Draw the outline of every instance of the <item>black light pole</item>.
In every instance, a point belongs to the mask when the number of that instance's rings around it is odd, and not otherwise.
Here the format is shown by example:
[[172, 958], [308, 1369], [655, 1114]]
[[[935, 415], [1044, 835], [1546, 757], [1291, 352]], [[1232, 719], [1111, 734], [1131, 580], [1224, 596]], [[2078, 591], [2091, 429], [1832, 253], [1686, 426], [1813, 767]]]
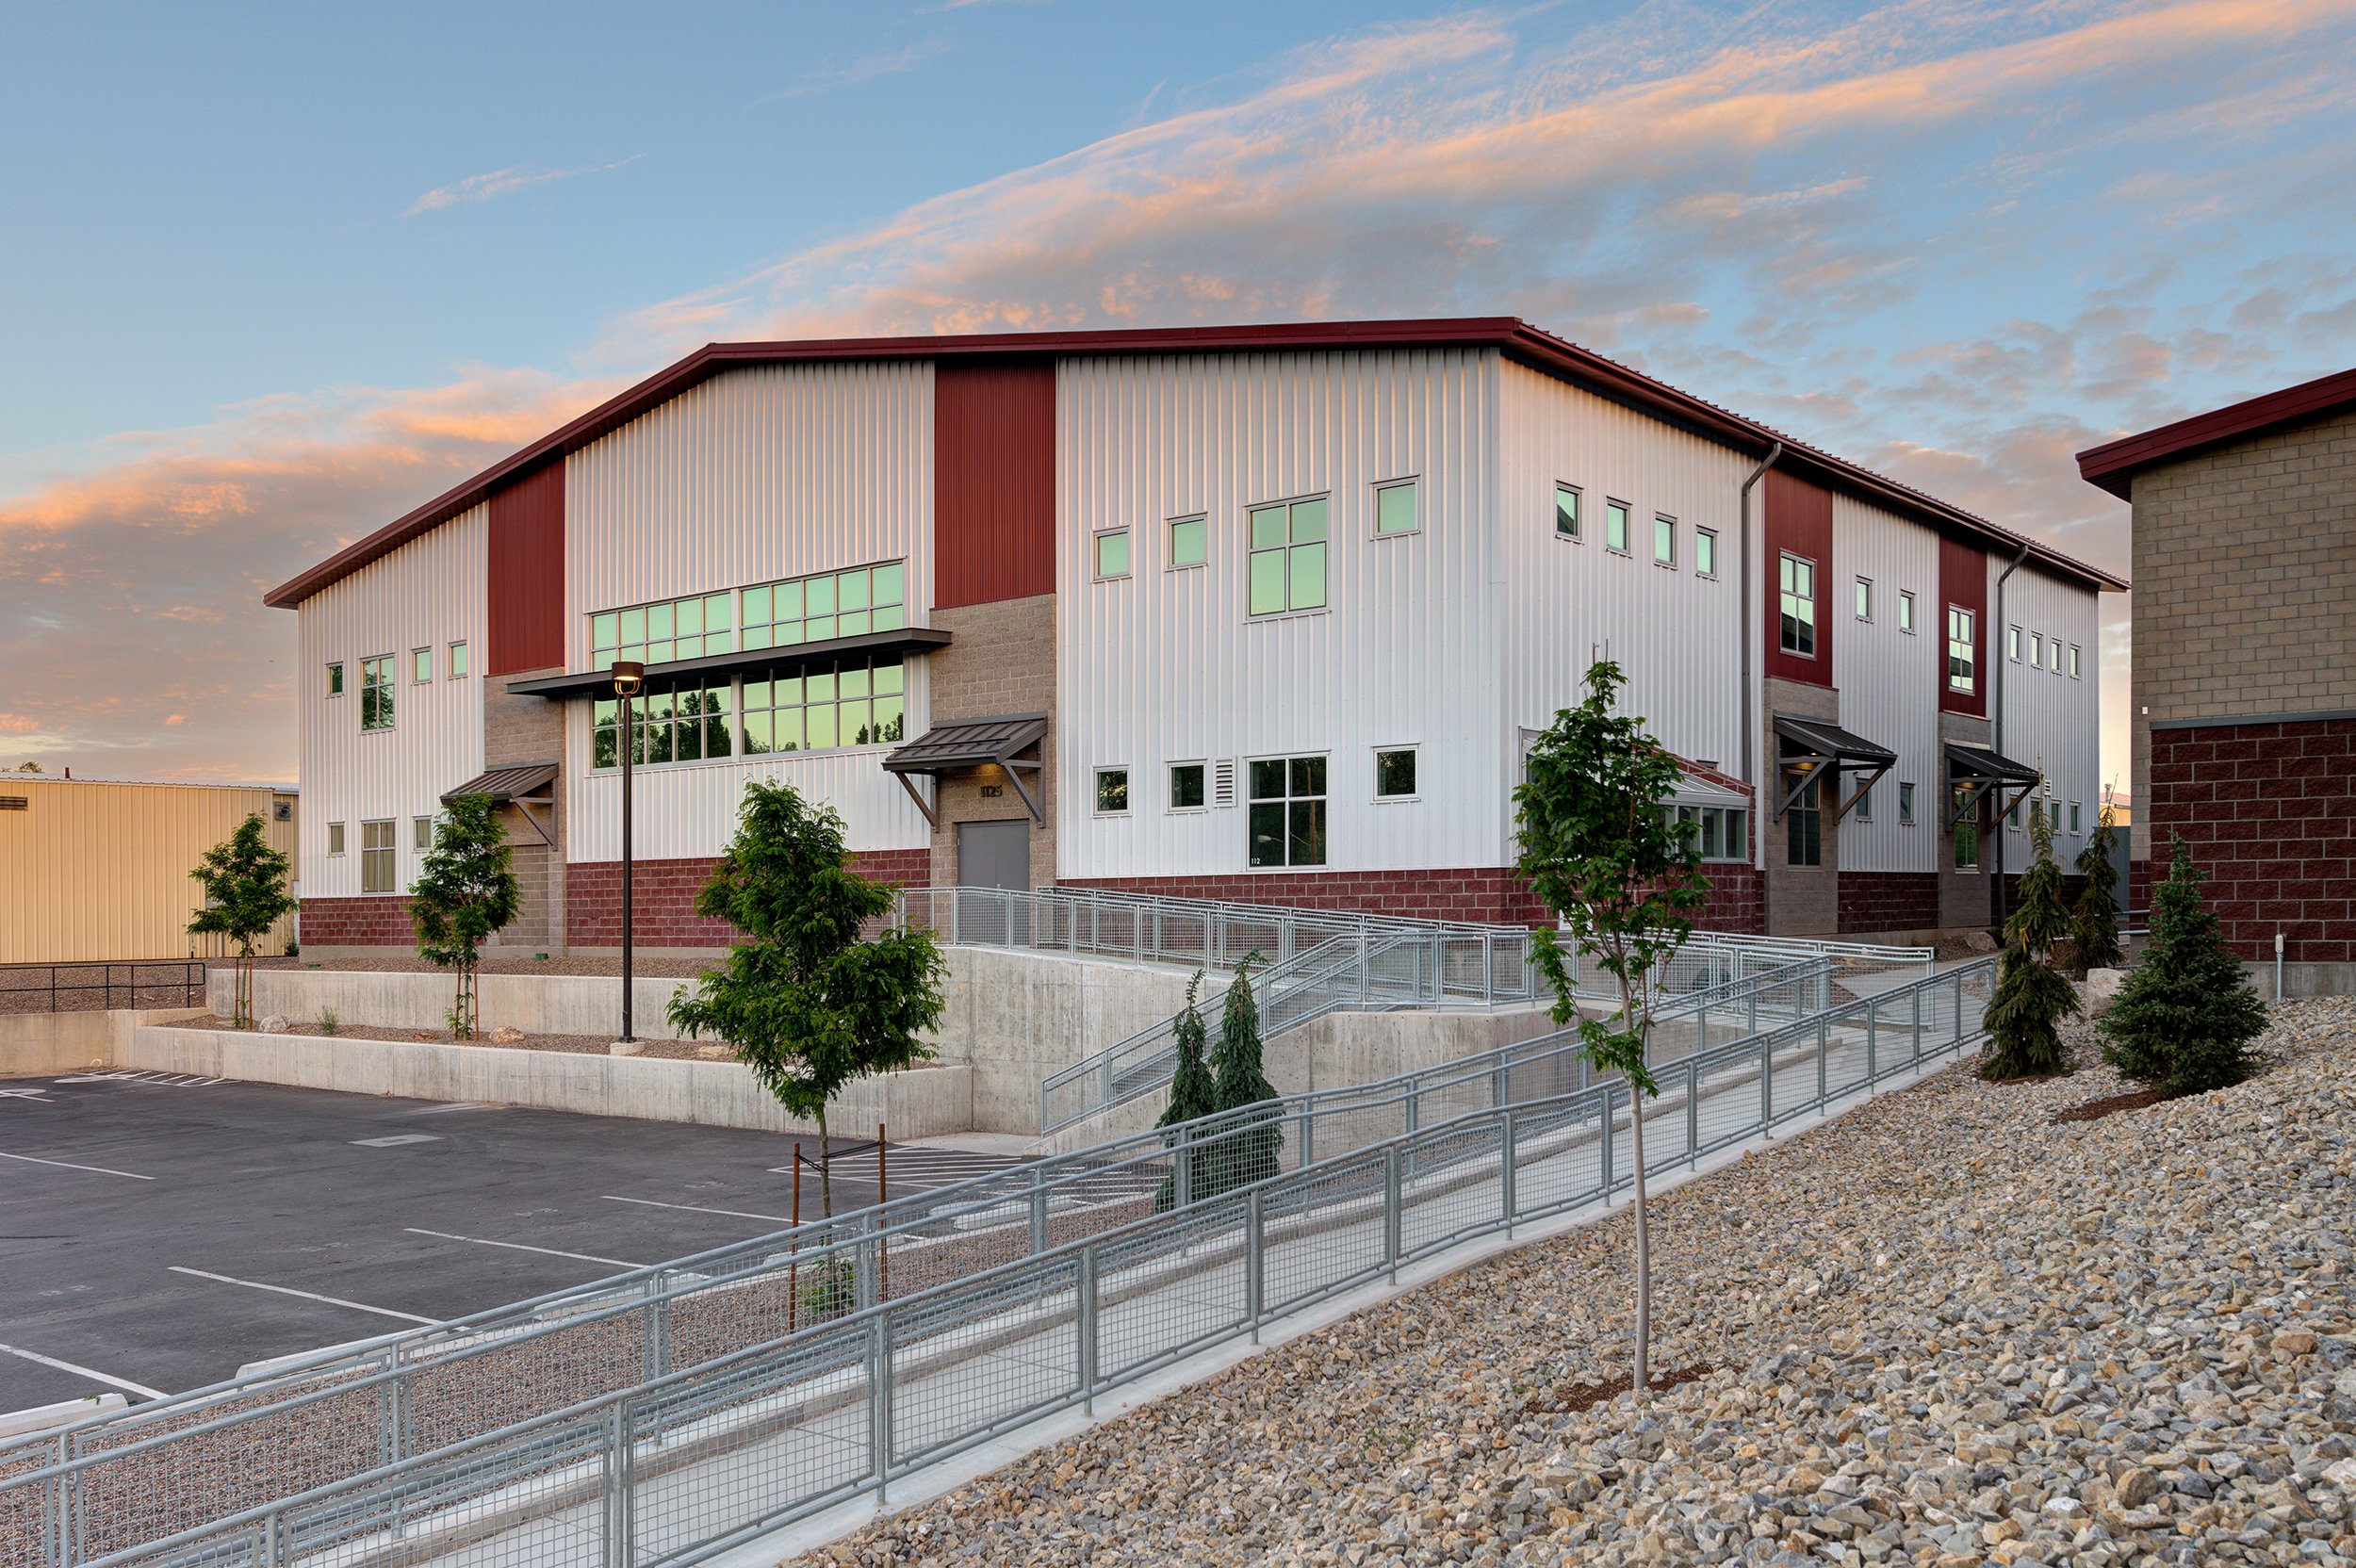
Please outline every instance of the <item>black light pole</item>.
[[620, 703], [621, 783], [621, 1027], [617, 1046], [634, 1047], [637, 1043], [633, 1033], [632, 766], [634, 748], [634, 698], [642, 689], [644, 667], [642, 661], [616, 660], [612, 666], [614, 691]]

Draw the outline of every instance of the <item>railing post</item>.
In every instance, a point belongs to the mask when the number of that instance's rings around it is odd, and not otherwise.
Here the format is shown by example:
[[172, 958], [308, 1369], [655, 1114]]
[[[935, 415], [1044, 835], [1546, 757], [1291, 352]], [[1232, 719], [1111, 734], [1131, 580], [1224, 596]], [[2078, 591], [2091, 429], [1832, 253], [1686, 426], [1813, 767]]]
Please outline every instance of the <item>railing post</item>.
[[635, 1560], [632, 1468], [630, 1440], [630, 1427], [626, 1400], [617, 1400], [608, 1411], [604, 1424], [606, 1472], [604, 1561], [606, 1568], [630, 1568]]
[[1046, 1205], [1041, 1174], [1035, 1164], [1032, 1178], [1032, 1190], [1029, 1200], [1030, 1254], [1035, 1257], [1046, 1250], [1048, 1230]]
[[[74, 1532], [72, 1527], [76, 1474], [69, 1472], [57, 1475], [46, 1486], [48, 1508], [44, 1544], [46, 1568], [67, 1568], [74, 1554]], [[54, 1463], [61, 1468], [70, 1461], [72, 1445], [69, 1436], [61, 1434], [55, 1440]]]
[[1614, 1085], [1607, 1080], [1602, 1086], [1602, 1104], [1600, 1155], [1600, 1168], [1603, 1200], [1608, 1207], [1614, 1188], [1614, 1146], [1616, 1136], [1613, 1120]]
[[1174, 1152], [1172, 1179], [1173, 1188], [1173, 1209], [1183, 1209], [1191, 1202], [1191, 1168], [1193, 1162], [1194, 1133], [1191, 1127], [1182, 1124]]
[[282, 1568], [287, 1559], [284, 1513], [280, 1511], [272, 1511], [265, 1520], [261, 1545], [263, 1568]]
[[1265, 1256], [1262, 1191], [1255, 1189], [1247, 1195], [1245, 1219], [1247, 1234], [1246, 1273], [1246, 1305], [1250, 1319], [1252, 1344], [1259, 1344], [1265, 1288]]
[[892, 1460], [892, 1347], [889, 1314], [879, 1314], [872, 1320], [869, 1348], [870, 1463], [878, 1503], [884, 1502]]
[[1502, 1216], [1508, 1239], [1512, 1238], [1517, 1209], [1517, 1185], [1515, 1165], [1515, 1141], [1512, 1108], [1508, 1106], [1500, 1109], [1501, 1196]]
[[1816, 1108], [1821, 1110], [1828, 1101], [1828, 1070], [1829, 1016], [1820, 1011], [1817, 1021], [1817, 1077]]
[[1877, 1081], [1877, 1037], [1878, 1006], [1875, 1001], [1869, 999], [1867, 1004], [1866, 1055], [1867, 1059], [1866, 1082], [1869, 1087]]
[[1492, 1004], [1495, 1001], [1495, 937], [1493, 932], [1484, 930], [1482, 937], [1482, 989], [1484, 1004]]
[[1306, 1167], [1315, 1163], [1314, 1113], [1304, 1105], [1299, 1116], [1299, 1130], [1297, 1135], [1298, 1154], [1297, 1167]]
[[1391, 1284], [1396, 1285], [1400, 1253], [1402, 1250], [1403, 1210], [1400, 1149], [1395, 1141], [1386, 1146], [1384, 1152], [1384, 1255]]
[[1774, 1122], [1772, 1086], [1773, 1064], [1773, 1039], [1768, 1037], [1761, 1037], [1760, 1043], [1761, 1126], [1762, 1131], [1772, 1135]]
[[1093, 1394], [1098, 1380], [1097, 1266], [1097, 1251], [1093, 1247], [1084, 1250], [1078, 1259], [1078, 1276], [1075, 1296], [1075, 1356], [1086, 1414], [1093, 1414]]
[[1911, 1011], [1911, 1037], [1913, 1066], [1919, 1072], [1922, 1059], [1922, 991], [1920, 987], [1910, 988]]
[[1689, 1156], [1689, 1169], [1697, 1168], [1698, 1157], [1698, 1117], [1699, 1070], [1697, 1057], [1687, 1062], [1687, 1131]]

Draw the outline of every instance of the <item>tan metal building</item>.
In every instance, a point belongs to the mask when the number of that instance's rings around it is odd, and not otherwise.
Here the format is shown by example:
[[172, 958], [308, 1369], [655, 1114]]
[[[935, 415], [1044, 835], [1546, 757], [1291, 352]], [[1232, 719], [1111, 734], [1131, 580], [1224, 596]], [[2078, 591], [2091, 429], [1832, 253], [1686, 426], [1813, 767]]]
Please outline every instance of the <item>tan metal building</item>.
[[[272, 847], [291, 857], [297, 846], [297, 795], [291, 785], [105, 780], [0, 773], [0, 965], [214, 956], [225, 951], [218, 939], [190, 937], [187, 929], [203, 895], [190, 874], [205, 850], [228, 839], [250, 812], [261, 814]], [[290, 916], [257, 950], [278, 955], [296, 935]]]

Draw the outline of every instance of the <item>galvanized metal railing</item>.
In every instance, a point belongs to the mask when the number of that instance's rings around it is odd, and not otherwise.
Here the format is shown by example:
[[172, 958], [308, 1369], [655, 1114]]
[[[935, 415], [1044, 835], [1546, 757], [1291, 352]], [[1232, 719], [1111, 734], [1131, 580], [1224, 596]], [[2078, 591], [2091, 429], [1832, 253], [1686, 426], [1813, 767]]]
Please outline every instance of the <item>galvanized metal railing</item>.
[[[21, 1560], [61, 1568], [218, 1568], [420, 1560], [462, 1553], [468, 1563], [642, 1565], [693, 1563], [892, 1481], [1057, 1410], [1079, 1406], [1174, 1362], [1468, 1240], [1608, 1200], [1630, 1183], [1631, 1116], [1642, 1115], [1653, 1169], [1692, 1162], [1952, 1057], [1977, 1041], [1995, 963], [1988, 958], [1664, 1064], [1660, 1099], [1632, 1104], [1626, 1085], [1611, 1079], [1414, 1125], [1420, 1086], [1391, 1096], [1389, 1135], [1354, 1144], [1320, 1118], [1304, 1122], [1285, 1109], [1235, 1113], [1137, 1163], [1170, 1188], [1161, 1207], [1080, 1237], [1049, 1237], [1026, 1255], [909, 1291], [886, 1284], [905, 1265], [886, 1232], [844, 1233], [779, 1263], [826, 1282], [817, 1320], [685, 1356], [695, 1300], [756, 1286], [679, 1271], [657, 1288], [615, 1292], [594, 1323], [539, 1336], [543, 1360], [586, 1326], [618, 1336], [644, 1358], [642, 1374], [434, 1444], [417, 1430], [419, 1367], [388, 1366], [313, 1396], [311, 1441], [349, 1415], [369, 1442], [341, 1475], [172, 1527], [143, 1504], [203, 1480], [176, 1443], [229, 1430], [230, 1415], [187, 1433], [127, 1434], [113, 1447], [51, 1458], [0, 1478], [0, 1537]], [[1229, 1181], [1276, 1140], [1290, 1166], [1239, 1186]], [[1384, 1111], [1376, 1096], [1351, 1107], [1363, 1127]], [[269, 1448], [238, 1444], [242, 1462], [267, 1466]], [[498, 1380], [484, 1378], [470, 1392], [496, 1400]]]

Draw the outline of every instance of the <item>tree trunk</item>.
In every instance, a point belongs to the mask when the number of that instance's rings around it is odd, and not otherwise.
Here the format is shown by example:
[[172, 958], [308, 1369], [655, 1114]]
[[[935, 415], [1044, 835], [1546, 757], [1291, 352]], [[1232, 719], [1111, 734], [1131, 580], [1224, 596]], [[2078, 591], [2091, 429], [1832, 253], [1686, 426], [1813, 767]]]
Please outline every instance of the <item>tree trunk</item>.
[[[1628, 1082], [1631, 1134], [1633, 1213], [1636, 1257], [1636, 1294], [1632, 1385], [1634, 1400], [1640, 1407], [1647, 1401], [1649, 1390], [1648, 1361], [1650, 1316], [1649, 1239], [1643, 1130], [1643, 1092], [1633, 1081]], [[1647, 1029], [1639, 1026], [1625, 963], [1617, 975], [1624, 1022], [1637, 1037], [1640, 1053], [1648, 1048]]]
[[819, 1156], [823, 1217], [830, 1221], [832, 1215], [830, 1174], [830, 1150], [825, 1106], [821, 1104], [816, 1117], [820, 1139], [820, 1152]]

